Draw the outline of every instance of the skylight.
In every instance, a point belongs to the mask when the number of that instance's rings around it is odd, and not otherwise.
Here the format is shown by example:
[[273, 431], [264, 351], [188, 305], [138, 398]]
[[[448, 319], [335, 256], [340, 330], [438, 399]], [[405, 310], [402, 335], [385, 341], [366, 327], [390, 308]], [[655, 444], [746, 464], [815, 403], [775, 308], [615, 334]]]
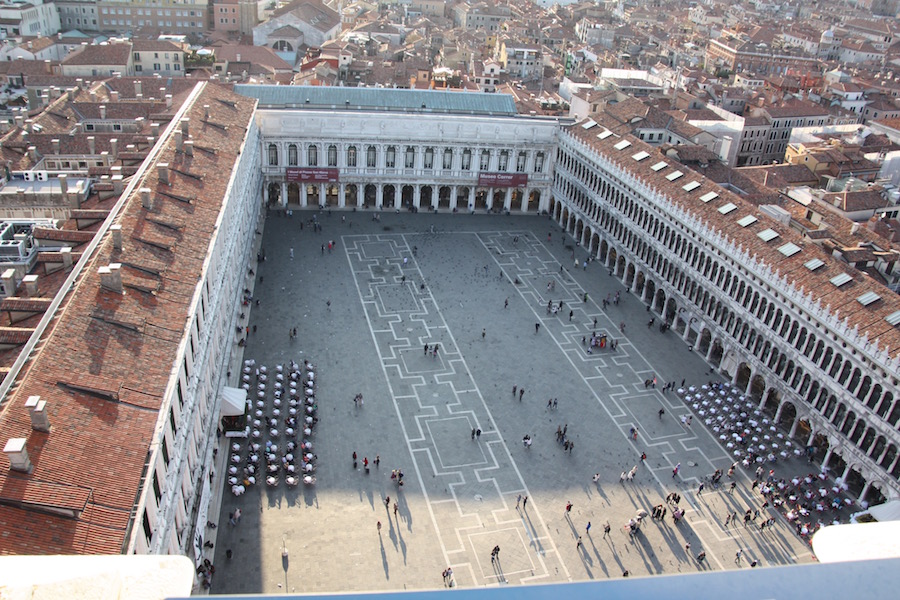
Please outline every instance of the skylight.
[[852, 281], [852, 277], [851, 277], [845, 273], [842, 273], [830, 279], [831, 283], [838, 287], [840, 287], [851, 281]]
[[747, 227], [757, 222], [759, 220], [755, 216], [751, 215], [747, 215], [736, 222], [742, 227]]
[[719, 212], [724, 215], [732, 212], [737, 209], [736, 205], [732, 203], [727, 203], [718, 209], [718, 213]]
[[648, 152], [644, 151], [640, 151], [632, 156], [632, 157], [635, 161], [639, 162], [649, 157], [650, 155]]
[[651, 166], [651, 168], [654, 172], [658, 172], [664, 168], [668, 166], [668, 165], [665, 161], [661, 161]]
[[690, 192], [700, 187], [701, 186], [700, 182], [696, 181], [692, 181], [684, 185], [683, 188], [685, 191]]
[[776, 231], [769, 228], [762, 231], [757, 234], [759, 238], [766, 242], [768, 242], [780, 236]]
[[605, 130], [596, 136], [600, 139], [603, 140], [613, 135], [613, 133], [609, 130]]
[[870, 291], [858, 297], [857, 301], [864, 306], [867, 306], [875, 302], [881, 298], [879, 295], [874, 292]]
[[670, 181], [674, 181], [678, 179], [683, 176], [683, 172], [677, 170], [667, 175], [666, 178]]
[[622, 140], [617, 143], [613, 147], [617, 150], [623, 150], [628, 147], [631, 146], [631, 142], [627, 140]]
[[788, 243], [778, 248], [779, 252], [788, 257], [792, 256], [797, 253], [801, 251], [800, 247], [792, 243]]
[[593, 127], [597, 126], [597, 122], [592, 119], [588, 119], [585, 123], [582, 124], [582, 127], [587, 130], [587, 129], [591, 129]]
[[804, 265], [807, 268], [811, 271], [815, 271], [825, 265], [824, 261], [817, 258], [815, 258], [806, 262]]
[[709, 192], [700, 197], [701, 202], [707, 203], [719, 197], [719, 195], [715, 192]]

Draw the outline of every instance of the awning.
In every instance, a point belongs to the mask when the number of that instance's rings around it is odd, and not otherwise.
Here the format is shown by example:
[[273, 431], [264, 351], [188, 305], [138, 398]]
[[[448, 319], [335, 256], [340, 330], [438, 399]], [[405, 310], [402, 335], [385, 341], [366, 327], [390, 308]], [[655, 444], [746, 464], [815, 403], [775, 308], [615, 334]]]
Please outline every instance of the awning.
[[224, 387], [222, 396], [223, 400], [221, 412], [222, 416], [239, 416], [245, 414], [247, 391], [242, 388], [227, 387]]

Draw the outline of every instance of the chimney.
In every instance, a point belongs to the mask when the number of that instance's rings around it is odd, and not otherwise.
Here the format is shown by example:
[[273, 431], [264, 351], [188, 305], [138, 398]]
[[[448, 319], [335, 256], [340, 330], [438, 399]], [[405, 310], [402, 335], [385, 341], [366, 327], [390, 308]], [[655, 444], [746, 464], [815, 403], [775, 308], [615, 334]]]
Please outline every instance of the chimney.
[[151, 189], [146, 187], [140, 189], [141, 200], [143, 208], [150, 210], [153, 208], [152, 193]]
[[59, 155], [60, 153], [60, 141], [57, 137], [51, 140], [54, 155]]
[[96, 102], [97, 100], [97, 94], [95, 90], [91, 90], [89, 93], [89, 97], [91, 102]]
[[107, 109], [106, 105], [100, 105], [99, 108], [100, 116], [101, 120], [106, 120], [107, 116]]
[[69, 247], [62, 247], [59, 252], [62, 256], [64, 268], [70, 268], [73, 262], [72, 253], [72, 249]]
[[40, 97], [42, 106], [46, 106], [49, 105], [50, 100], [49, 93], [45, 90], [46, 91], [42, 92]]
[[166, 102], [166, 107], [171, 109], [172, 105], [172, 95], [170, 94], [166, 94], [165, 98]]
[[78, 78], [77, 77], [76, 82], [77, 87], [83, 89], [84, 87], [84, 82], [83, 78]]
[[181, 130], [185, 138], [189, 138], [189, 125], [190, 119], [186, 117], [180, 120]]
[[117, 293], [122, 293], [123, 289], [121, 275], [121, 263], [112, 263], [108, 266], [98, 268], [101, 280], [101, 287]]
[[203, 104], [204, 112], [204, 119], [208, 121], [210, 116], [210, 105], [206, 104], [204, 106]]
[[52, 74], [52, 69], [51, 62], [48, 58], [44, 60], [45, 73], [48, 74]]
[[118, 139], [113, 137], [110, 141], [110, 158], [113, 162], [116, 160], [118, 152]]
[[34, 132], [33, 131], [33, 126], [34, 122], [32, 119], [28, 119], [24, 121], [25, 125], [25, 129], [29, 134]]
[[123, 177], [120, 173], [112, 176], [112, 181], [114, 190], [114, 194], [119, 195], [122, 193], [124, 187], [123, 182]]
[[187, 156], [193, 156], [193, 147], [194, 143], [193, 140], [189, 140], [184, 143], [184, 151]]
[[23, 280], [28, 297], [33, 298], [39, 297], [38, 286], [38, 276], [33, 274], [29, 274], [24, 277]]
[[151, 125], [151, 133], [154, 137], [158, 138], [159, 136], [159, 132], [160, 126], [158, 122], [152, 122]]
[[108, 151], [103, 151], [100, 153], [101, 163], [103, 166], [107, 166], [111, 163]]
[[76, 209], [80, 208], [81, 197], [78, 191], [70, 190], [69, 189], [67, 201], [67, 206], [70, 208]]
[[174, 133], [175, 136], [176, 152], [183, 152], [183, 135], [180, 130], [176, 130]]
[[37, 431], [46, 432], [50, 432], [50, 425], [46, 407], [46, 401], [43, 401], [39, 395], [28, 396], [25, 406], [30, 413], [32, 428]]
[[158, 163], [158, 176], [159, 182], [168, 185], [169, 183], [169, 163]]
[[17, 114], [14, 118], [16, 126], [20, 128], [24, 127], [24, 116], [25, 115]]
[[119, 92], [116, 90], [112, 90], [110, 93], [111, 101], [115, 103], [119, 101]]
[[110, 231], [112, 232], [113, 244], [115, 250], [120, 251], [122, 250], [122, 233], [120, 224], [115, 224], [110, 227]]
[[89, 154], [93, 155], [96, 154], [95, 137], [93, 136], [88, 136], [87, 139], [89, 151]]
[[17, 203], [21, 206], [24, 204], [25, 200], [25, 190], [22, 188], [17, 188], [16, 191], [16, 199]]
[[236, 62], [241, 62], [241, 55], [240, 53], [236, 53]]
[[57, 176], [57, 178], [60, 185], [61, 193], [64, 197], [68, 193], [68, 188], [67, 175], [65, 174], [61, 174]]
[[138, 117], [135, 119], [135, 123], [137, 130], [139, 132], [143, 130], [145, 121], [144, 117]]
[[33, 162], [37, 162], [39, 159], [36, 146], [29, 146], [28, 148], [28, 152], [30, 157]]
[[134, 84], [135, 96], [139, 98], [140, 97], [142, 96], [142, 85], [141, 81], [135, 79]]
[[17, 287], [16, 272], [14, 268], [8, 268], [0, 276], [0, 281], [2, 281], [3, 289], [6, 297], [15, 296]]
[[10, 469], [27, 473], [31, 473], [33, 466], [28, 455], [26, 448], [26, 438], [10, 438], [4, 448], [4, 452], [10, 461]]

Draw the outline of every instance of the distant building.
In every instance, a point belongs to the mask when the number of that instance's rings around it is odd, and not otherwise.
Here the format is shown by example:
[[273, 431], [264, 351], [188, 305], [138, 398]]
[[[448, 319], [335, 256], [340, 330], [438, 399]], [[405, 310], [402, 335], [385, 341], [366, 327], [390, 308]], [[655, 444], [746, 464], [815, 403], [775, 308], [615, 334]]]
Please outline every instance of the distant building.
[[98, 0], [97, 9], [99, 24], [95, 29], [107, 32], [117, 32], [134, 31], [145, 35], [162, 34], [183, 34], [194, 33], [199, 34], [207, 30], [207, 0]]

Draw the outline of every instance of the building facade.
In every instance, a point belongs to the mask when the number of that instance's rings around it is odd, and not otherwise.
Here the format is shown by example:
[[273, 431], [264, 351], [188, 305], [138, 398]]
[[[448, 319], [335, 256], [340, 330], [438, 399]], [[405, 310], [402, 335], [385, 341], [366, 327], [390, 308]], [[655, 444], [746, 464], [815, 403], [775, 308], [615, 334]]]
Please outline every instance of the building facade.
[[606, 267], [716, 369], [770, 412], [813, 457], [850, 485], [863, 500], [900, 495], [900, 434], [900, 395], [898, 391], [900, 302], [895, 294], [865, 278], [755, 207], [688, 170], [649, 157], [649, 147], [634, 138], [620, 138], [590, 120], [561, 131], [555, 165], [550, 215]]
[[[263, 157], [262, 168], [268, 204], [286, 206], [370, 207], [399, 210], [502, 211], [535, 213], [547, 210], [551, 183], [550, 164], [556, 132], [556, 120], [517, 116], [508, 96], [457, 94], [396, 90], [359, 90], [360, 94], [338, 88], [279, 88], [241, 85], [238, 91], [261, 98], [258, 114]], [[354, 101], [362, 95], [373, 106], [396, 105], [396, 110], [361, 114]], [[449, 101], [446, 111], [426, 107], [438, 99]], [[347, 110], [318, 107], [346, 105]], [[479, 105], [474, 115], [462, 107], [473, 107]], [[306, 96], [317, 95], [313, 102]], [[353, 94], [353, 101], [344, 98]]]

